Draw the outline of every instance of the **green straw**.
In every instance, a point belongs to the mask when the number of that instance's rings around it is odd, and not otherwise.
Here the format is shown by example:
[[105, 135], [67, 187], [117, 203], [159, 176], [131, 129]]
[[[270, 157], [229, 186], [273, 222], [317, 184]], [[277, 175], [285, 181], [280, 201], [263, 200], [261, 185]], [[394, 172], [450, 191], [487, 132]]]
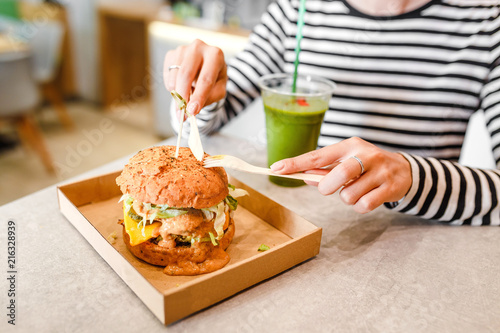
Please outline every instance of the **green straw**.
[[296, 91], [296, 85], [298, 72], [299, 58], [299, 54], [301, 50], [300, 45], [302, 38], [302, 29], [304, 25], [305, 2], [305, 0], [301, 0], [300, 3], [299, 11], [299, 15], [297, 23], [297, 33], [296, 40], [297, 38], [297, 43], [295, 51], [295, 56], [296, 54], [294, 65], [295, 66], [294, 71], [293, 83], [292, 88], [292, 92], [295, 93]]

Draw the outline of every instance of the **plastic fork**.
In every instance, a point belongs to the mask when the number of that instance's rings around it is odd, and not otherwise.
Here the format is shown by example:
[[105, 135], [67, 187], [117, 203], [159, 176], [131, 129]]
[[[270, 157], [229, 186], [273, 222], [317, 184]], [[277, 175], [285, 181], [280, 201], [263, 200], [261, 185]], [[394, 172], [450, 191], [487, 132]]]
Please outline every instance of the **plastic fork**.
[[208, 168], [213, 167], [223, 167], [247, 172], [266, 175], [276, 176], [285, 178], [289, 178], [309, 181], [318, 182], [322, 180], [324, 176], [322, 175], [300, 173], [286, 174], [278, 174], [274, 173], [271, 169], [267, 168], [259, 167], [252, 165], [236, 157], [228, 155], [214, 155], [206, 157], [203, 161], [204, 167]]

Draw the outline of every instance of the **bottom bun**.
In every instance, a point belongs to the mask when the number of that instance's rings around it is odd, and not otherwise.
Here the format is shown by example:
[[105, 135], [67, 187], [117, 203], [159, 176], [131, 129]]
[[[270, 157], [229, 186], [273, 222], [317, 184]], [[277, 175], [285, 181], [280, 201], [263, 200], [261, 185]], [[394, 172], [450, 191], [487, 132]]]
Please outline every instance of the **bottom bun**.
[[165, 266], [164, 273], [170, 275], [197, 275], [212, 272], [225, 266], [230, 260], [229, 256], [225, 251], [231, 242], [234, 236], [235, 228], [233, 219], [231, 217], [228, 227], [223, 236], [219, 241], [219, 245], [215, 246], [210, 242], [203, 242], [197, 247], [182, 247], [168, 248], [160, 246], [149, 241], [144, 242], [135, 246], [130, 245], [130, 238], [124, 227], [123, 230], [123, 239], [127, 247], [132, 254], [148, 263], [159, 266]]

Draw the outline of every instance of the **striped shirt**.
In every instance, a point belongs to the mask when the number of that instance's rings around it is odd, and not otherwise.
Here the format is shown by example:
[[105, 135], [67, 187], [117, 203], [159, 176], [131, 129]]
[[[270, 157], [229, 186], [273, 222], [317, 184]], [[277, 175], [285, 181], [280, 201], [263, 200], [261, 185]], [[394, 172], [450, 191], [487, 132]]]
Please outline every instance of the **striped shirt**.
[[[336, 143], [350, 137], [357, 136], [384, 149], [402, 152], [411, 164], [413, 181], [410, 191], [402, 201], [385, 205], [390, 209], [424, 218], [453, 224], [500, 225], [500, 108], [500, 5], [498, 0], [433, 0], [416, 10], [397, 16], [369, 16], [357, 10], [346, 1], [325, 1], [307, 0], [306, 5], [305, 22], [301, 47], [299, 73], [324, 77], [336, 82], [337, 86], [324, 119], [319, 140], [320, 147]], [[283, 72], [293, 73], [294, 67], [298, 11], [299, 1], [280, 0], [271, 5], [251, 34], [248, 45], [228, 66], [227, 98], [223, 107], [216, 109], [205, 108], [199, 115], [203, 133], [210, 133], [221, 127], [259, 95], [258, 80], [263, 74]], [[498, 170], [474, 169], [457, 164], [470, 116], [477, 111], [484, 112]]]

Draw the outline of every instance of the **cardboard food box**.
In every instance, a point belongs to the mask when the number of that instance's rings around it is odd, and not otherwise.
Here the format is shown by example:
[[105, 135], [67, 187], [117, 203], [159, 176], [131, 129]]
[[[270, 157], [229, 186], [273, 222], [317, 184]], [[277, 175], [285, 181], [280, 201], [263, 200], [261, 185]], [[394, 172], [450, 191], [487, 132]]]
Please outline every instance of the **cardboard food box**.
[[[62, 213], [87, 240], [103, 258], [157, 317], [160, 321], [166, 325], [207, 307], [259, 282], [269, 278], [314, 256], [319, 253], [322, 230], [291, 211], [266, 197], [234, 178], [230, 178], [230, 183], [249, 192], [249, 196], [238, 198], [239, 204], [234, 216], [236, 232], [232, 242], [227, 251], [231, 259], [225, 267], [215, 272], [196, 276], [168, 276], [163, 273], [163, 267], [153, 266], [133, 256], [126, 247], [122, 238], [122, 226], [118, 224], [118, 220], [123, 218], [122, 204], [118, 202], [122, 194], [114, 181], [120, 172], [116, 172], [58, 187], [59, 206]], [[270, 246], [269, 250], [262, 252], [257, 251], [261, 243]]]

